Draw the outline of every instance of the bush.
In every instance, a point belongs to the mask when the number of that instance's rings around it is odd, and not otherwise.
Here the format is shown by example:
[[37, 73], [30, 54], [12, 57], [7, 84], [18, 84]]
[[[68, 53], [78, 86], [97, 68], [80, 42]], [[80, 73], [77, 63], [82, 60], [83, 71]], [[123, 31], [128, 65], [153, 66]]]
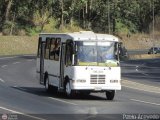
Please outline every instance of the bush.
[[27, 36], [28, 35], [29, 36], [33, 36], [38, 34], [41, 30], [41, 28], [37, 26], [38, 27], [27, 27], [25, 28]]
[[47, 33], [55, 32], [56, 31], [56, 27], [58, 23], [54, 18], [49, 18], [48, 22], [44, 25], [43, 32], [49, 32]]
[[3, 35], [9, 35], [11, 32], [11, 28], [13, 23], [11, 21], [7, 21], [3, 24], [2, 29], [2, 31]]

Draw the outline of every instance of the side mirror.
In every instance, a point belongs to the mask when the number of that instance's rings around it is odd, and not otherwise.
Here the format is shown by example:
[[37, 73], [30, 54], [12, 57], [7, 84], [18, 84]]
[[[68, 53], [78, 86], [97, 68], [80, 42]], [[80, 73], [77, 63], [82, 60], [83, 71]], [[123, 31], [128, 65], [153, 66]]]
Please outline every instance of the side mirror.
[[117, 60], [119, 60], [120, 48], [120, 43], [116, 42], [115, 45], [115, 55]]

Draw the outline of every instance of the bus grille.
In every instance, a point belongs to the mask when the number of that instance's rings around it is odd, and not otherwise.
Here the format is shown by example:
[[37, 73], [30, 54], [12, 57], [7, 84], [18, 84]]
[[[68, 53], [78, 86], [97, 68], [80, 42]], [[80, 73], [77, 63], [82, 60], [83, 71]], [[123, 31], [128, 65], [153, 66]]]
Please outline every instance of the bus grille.
[[90, 75], [90, 84], [105, 84], [105, 75], [94, 75], [96, 74], [92, 75], [94, 74]]

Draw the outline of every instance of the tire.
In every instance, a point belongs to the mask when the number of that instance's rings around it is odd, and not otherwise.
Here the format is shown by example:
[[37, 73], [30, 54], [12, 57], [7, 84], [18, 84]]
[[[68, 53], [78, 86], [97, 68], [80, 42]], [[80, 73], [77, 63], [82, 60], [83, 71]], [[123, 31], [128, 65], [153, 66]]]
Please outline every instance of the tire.
[[115, 90], [109, 90], [111, 91], [106, 91], [106, 96], [107, 100], [113, 100], [115, 95]]
[[45, 79], [45, 88], [47, 92], [50, 92], [51, 90], [51, 85], [49, 85], [49, 78], [47, 76]]
[[73, 96], [73, 90], [71, 88], [69, 81], [67, 81], [65, 85], [65, 91], [66, 95], [68, 98], [72, 98]]

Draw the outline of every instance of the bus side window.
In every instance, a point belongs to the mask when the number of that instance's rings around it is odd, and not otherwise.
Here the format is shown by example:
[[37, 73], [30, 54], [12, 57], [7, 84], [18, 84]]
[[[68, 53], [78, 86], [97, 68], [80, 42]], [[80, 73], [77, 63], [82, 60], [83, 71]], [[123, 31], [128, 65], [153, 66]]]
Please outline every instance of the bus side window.
[[38, 48], [37, 53], [37, 57], [40, 58], [41, 46], [42, 39], [43, 38], [39, 37]]
[[53, 60], [55, 59], [55, 52], [54, 52], [56, 45], [55, 46], [56, 39], [55, 38], [51, 38], [51, 44], [50, 55], [50, 59]]
[[49, 55], [50, 53], [49, 54], [50, 46], [50, 38], [46, 38], [46, 42], [45, 51], [45, 59], [49, 59]]
[[66, 66], [68, 66], [72, 65], [72, 57], [73, 51], [72, 50], [73, 46], [73, 42], [70, 40], [68, 40], [66, 46], [66, 51], [65, 62]]
[[52, 39], [51, 42], [50, 56], [51, 61], [52, 60], [59, 61], [60, 45], [61, 39], [59, 38], [54, 39], [56, 38], [54, 38], [50, 38]]

